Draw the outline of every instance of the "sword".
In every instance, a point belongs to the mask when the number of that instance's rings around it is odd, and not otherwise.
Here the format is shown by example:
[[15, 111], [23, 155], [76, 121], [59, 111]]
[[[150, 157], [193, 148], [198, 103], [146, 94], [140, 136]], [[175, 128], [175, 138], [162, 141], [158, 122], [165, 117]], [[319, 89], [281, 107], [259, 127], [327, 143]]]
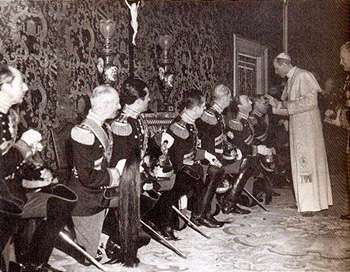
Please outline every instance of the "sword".
[[185, 259], [187, 259], [187, 256], [174, 246], [171, 244], [163, 237], [154, 230], [147, 224], [144, 221], [140, 220], [141, 224], [144, 226], [149, 230], [158, 238], [161, 240], [161, 243], [164, 243], [166, 247], [167, 247], [177, 254], [178, 255]]
[[245, 189], [244, 187], [243, 190], [256, 204], [266, 211], [269, 211], [250, 193], [247, 189]]
[[209, 235], [204, 232], [197, 226], [185, 215], [177, 208], [173, 205], [172, 208], [186, 223], [186, 224], [194, 230], [199, 233], [203, 236], [208, 239], [212, 239], [211, 238]]
[[88, 253], [81, 247], [77, 244], [66, 234], [60, 231], [59, 236], [69, 244], [79, 251], [81, 253], [91, 262], [97, 267], [103, 271], [108, 271], [107, 269], [96, 260]]

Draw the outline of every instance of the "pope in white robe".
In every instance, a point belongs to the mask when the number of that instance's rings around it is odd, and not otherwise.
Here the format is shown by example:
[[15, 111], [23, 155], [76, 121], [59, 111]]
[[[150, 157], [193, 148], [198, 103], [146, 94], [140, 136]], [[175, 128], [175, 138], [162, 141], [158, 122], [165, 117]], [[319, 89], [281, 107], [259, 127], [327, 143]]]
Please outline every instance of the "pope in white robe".
[[292, 66], [290, 57], [286, 54], [282, 53], [274, 59], [274, 65], [276, 73], [282, 77], [288, 76], [288, 80], [281, 98], [283, 102], [270, 100], [274, 113], [288, 115], [289, 121], [290, 148], [293, 183], [297, 207], [299, 212], [315, 212], [327, 209], [333, 204], [331, 186], [321, 120], [318, 104], [317, 96], [321, 88], [312, 73], [294, 66]]

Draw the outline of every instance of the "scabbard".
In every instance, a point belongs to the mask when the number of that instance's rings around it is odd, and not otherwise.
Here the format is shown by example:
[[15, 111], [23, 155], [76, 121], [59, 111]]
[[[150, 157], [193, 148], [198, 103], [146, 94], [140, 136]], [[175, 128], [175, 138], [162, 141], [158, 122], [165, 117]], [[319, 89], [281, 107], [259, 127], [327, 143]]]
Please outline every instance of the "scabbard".
[[91, 262], [98, 268], [103, 271], [108, 271], [107, 269], [96, 260], [88, 253], [71, 239], [68, 235], [60, 231], [59, 236], [69, 244], [71, 245], [80, 252]]
[[211, 237], [207, 234], [204, 232], [197, 226], [186, 216], [182, 213], [181, 212], [179, 209], [174, 206], [172, 206], [172, 209], [185, 221], [187, 225], [197, 232], [201, 234], [203, 236], [208, 239], [211, 239]]
[[163, 237], [158, 233], [151, 227], [147, 224], [141, 220], [140, 219], [141, 224], [147, 228], [150, 231], [158, 238], [160, 239], [161, 243], [164, 243], [166, 247], [170, 248], [171, 250], [181, 257], [185, 259], [187, 259], [187, 256], [174, 246], [171, 244]]

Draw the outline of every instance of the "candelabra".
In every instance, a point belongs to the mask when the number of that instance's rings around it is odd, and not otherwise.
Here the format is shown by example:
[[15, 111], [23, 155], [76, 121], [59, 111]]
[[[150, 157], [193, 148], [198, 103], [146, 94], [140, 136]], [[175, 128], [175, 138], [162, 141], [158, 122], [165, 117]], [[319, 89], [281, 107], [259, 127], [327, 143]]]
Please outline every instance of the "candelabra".
[[105, 39], [104, 44], [101, 51], [102, 57], [99, 58], [98, 66], [98, 70], [102, 77], [102, 83], [107, 84], [113, 84], [116, 82], [117, 72], [117, 67], [113, 63], [113, 59], [115, 54], [113, 46], [112, 39], [116, 31], [116, 26], [114, 20], [108, 19], [110, 20], [100, 20], [100, 31], [102, 35]]
[[169, 104], [169, 97], [173, 89], [174, 78], [174, 74], [172, 73], [171, 69], [174, 63], [174, 59], [169, 56], [169, 50], [173, 43], [173, 38], [169, 35], [164, 35], [159, 37], [158, 44], [163, 49], [159, 63], [160, 64], [159, 71], [159, 77], [161, 81], [160, 91], [163, 98], [163, 104], [158, 107], [158, 111], [174, 111], [174, 106]]

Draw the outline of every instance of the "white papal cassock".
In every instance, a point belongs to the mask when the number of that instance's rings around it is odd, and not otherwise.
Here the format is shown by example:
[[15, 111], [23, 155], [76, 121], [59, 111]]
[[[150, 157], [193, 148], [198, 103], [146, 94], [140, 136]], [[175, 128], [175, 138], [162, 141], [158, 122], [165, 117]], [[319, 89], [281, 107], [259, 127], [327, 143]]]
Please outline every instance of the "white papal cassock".
[[285, 104], [288, 110], [290, 121], [289, 125], [290, 143], [291, 161], [293, 180], [293, 184], [296, 198], [296, 202], [299, 212], [327, 210], [329, 205], [333, 205], [332, 194], [325, 147], [320, 114], [318, 107], [317, 96], [321, 88], [312, 74], [312, 73], [294, 66], [287, 74], [288, 80], [282, 98], [286, 100]]

